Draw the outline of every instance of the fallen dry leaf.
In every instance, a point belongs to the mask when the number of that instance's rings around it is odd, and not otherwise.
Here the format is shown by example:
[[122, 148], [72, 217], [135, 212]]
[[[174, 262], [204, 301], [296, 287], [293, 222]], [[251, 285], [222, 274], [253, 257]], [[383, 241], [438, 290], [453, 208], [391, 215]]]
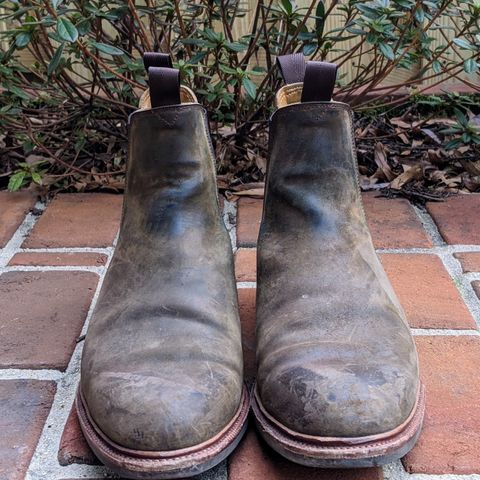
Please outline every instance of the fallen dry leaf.
[[419, 165], [412, 166], [406, 165], [402, 165], [404, 169], [404, 172], [398, 176], [391, 182], [390, 187], [398, 190], [404, 185], [414, 180], [418, 180], [422, 178], [423, 172], [423, 168]]
[[438, 136], [430, 129], [426, 128], [422, 128], [421, 131], [422, 132], [434, 141], [435, 143], [439, 144], [443, 143], [442, 142]]
[[388, 164], [386, 152], [385, 148], [383, 144], [379, 142], [375, 143], [374, 156], [375, 162], [387, 181], [392, 181], [396, 176], [392, 170], [389, 164]]

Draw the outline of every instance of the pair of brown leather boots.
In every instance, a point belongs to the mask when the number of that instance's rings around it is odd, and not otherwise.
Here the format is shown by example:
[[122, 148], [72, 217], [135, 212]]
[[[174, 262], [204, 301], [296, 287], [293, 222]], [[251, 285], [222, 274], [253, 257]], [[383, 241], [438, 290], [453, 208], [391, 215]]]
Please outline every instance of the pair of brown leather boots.
[[[245, 432], [250, 396], [243, 382], [242, 348], [232, 250], [218, 205], [214, 159], [205, 112], [190, 89], [180, 85], [179, 74], [165, 54], [146, 54], [150, 88], [142, 98], [141, 108], [131, 115], [127, 184], [118, 244], [104, 280], [85, 343], [81, 379], [76, 404], [83, 433], [100, 460], [126, 478], [165, 479], [192, 476], [214, 466], [231, 453]], [[416, 350], [403, 312], [373, 248], [360, 197], [350, 107], [331, 100], [336, 74], [335, 65], [306, 61], [300, 54], [278, 59], [286, 84], [277, 94], [278, 109], [270, 119], [270, 151], [263, 215], [258, 245], [257, 319], [257, 381], [250, 398], [258, 430], [271, 447], [291, 461], [315, 467], [358, 467], [379, 465], [404, 456], [419, 436], [424, 410], [424, 391], [419, 381]]]

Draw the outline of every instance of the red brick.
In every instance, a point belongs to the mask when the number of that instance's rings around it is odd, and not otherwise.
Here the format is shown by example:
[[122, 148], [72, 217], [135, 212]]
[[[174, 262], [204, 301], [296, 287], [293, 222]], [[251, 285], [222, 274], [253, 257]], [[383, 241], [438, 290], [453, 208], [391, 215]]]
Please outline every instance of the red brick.
[[473, 281], [472, 284], [472, 286], [479, 299], [480, 299], [480, 281]]
[[425, 231], [421, 222], [410, 203], [405, 199], [390, 199], [383, 197], [378, 197], [378, 193], [374, 192], [370, 192], [362, 195], [364, 207], [373, 241], [376, 248], [399, 248], [422, 247], [431, 247], [432, 243]]
[[239, 446], [229, 458], [229, 480], [348, 480], [383, 480], [383, 474], [381, 468], [361, 469], [317, 469], [301, 466], [286, 460], [271, 449], [260, 438], [252, 426]]
[[476, 328], [475, 322], [461, 298], [459, 293], [440, 260], [437, 256], [428, 254], [381, 254], [380, 258], [391, 281], [395, 291], [405, 311], [410, 327], [425, 328], [472, 329]]
[[74, 406], [73, 406], [67, 419], [61, 439], [58, 455], [58, 460], [61, 466], [66, 466], [75, 463], [95, 465], [100, 463], [88, 445], [83, 435]]
[[256, 373], [255, 354], [256, 345], [255, 342], [255, 334], [256, 312], [255, 308], [256, 296], [256, 288], [239, 288], [238, 293], [240, 315], [242, 330], [242, 340], [244, 360], [244, 375], [247, 382], [251, 382], [254, 378]]
[[40, 436], [52, 404], [56, 388], [55, 382], [32, 380], [1, 380], [0, 386], [0, 478], [7, 480], [23, 480]]
[[114, 194], [62, 194], [57, 196], [47, 208], [22, 246], [29, 248], [79, 247], [106, 247], [111, 245], [118, 231], [121, 213], [122, 197]]
[[447, 243], [452, 244], [480, 244], [480, 194], [460, 194], [449, 198], [444, 202], [433, 202], [427, 203], [427, 209], [437, 225], [440, 232]]
[[2, 340], [0, 344], [0, 367], [11, 367], [39, 369], [44, 368], [65, 369], [76, 344], [76, 340], [80, 333], [94, 293], [98, 279], [96, 274], [88, 272], [75, 272], [52, 271], [48, 272], [8, 272], [0, 276], [0, 303], [2, 307], [0, 314], [0, 320]]
[[459, 261], [462, 267], [463, 273], [480, 272], [480, 252], [463, 252], [459, 253], [454, 253], [454, 257]]
[[12, 192], [2, 191], [0, 194], [0, 248], [5, 246], [24, 219], [26, 214], [31, 210], [35, 203], [35, 196], [28, 192]]
[[478, 373], [478, 360], [480, 356], [480, 339], [468, 336], [446, 336], [434, 337], [416, 337], [420, 360], [421, 375], [426, 387], [427, 407], [423, 430], [417, 445], [403, 460], [406, 469], [412, 473], [443, 474], [480, 474], [480, 410], [479, 405], [480, 377]]
[[237, 281], [242, 282], [256, 282], [256, 249], [249, 249], [241, 248], [236, 251], [235, 257], [235, 269], [236, 277]]
[[263, 199], [246, 198], [242, 198], [238, 200], [237, 223], [236, 227], [237, 231], [237, 244], [240, 246], [245, 246], [250, 247], [256, 245], [262, 215]]
[[50, 252], [22, 252], [14, 255], [8, 265], [11, 266], [104, 266], [108, 258], [106, 254], [82, 252], [80, 253], [64, 252], [60, 253]]

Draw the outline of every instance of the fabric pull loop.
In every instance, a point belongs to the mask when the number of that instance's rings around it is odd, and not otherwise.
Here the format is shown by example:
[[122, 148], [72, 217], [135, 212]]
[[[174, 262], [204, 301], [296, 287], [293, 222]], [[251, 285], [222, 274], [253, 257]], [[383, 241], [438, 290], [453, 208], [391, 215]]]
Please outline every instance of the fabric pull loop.
[[156, 67], [173, 68], [172, 60], [170, 55], [168, 54], [157, 52], [144, 52], [143, 57], [143, 61], [145, 69], [148, 73], [149, 67]]
[[309, 61], [306, 65], [301, 101], [302, 102], [327, 101], [331, 101], [335, 84], [338, 68], [336, 64], [325, 62], [313, 61]]
[[165, 67], [155, 67], [153, 66], [148, 68], [149, 81], [149, 85], [151, 104], [152, 108], [173, 105], [177, 105], [181, 103], [180, 96], [180, 74], [179, 70]]
[[302, 53], [295, 53], [293, 54], [285, 55], [277, 57], [277, 65], [284, 81], [287, 84], [303, 82], [305, 73], [306, 64], [304, 56]]

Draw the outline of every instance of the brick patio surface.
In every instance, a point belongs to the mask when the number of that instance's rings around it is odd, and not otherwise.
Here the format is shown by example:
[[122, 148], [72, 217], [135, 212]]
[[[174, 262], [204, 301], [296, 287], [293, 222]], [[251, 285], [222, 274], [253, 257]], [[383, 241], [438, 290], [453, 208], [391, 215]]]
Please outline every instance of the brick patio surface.
[[[46, 206], [27, 193], [0, 193], [0, 451], [0, 480], [66, 480], [114, 478], [96, 459], [84, 440], [72, 405], [79, 378], [79, 366], [84, 334], [113, 251], [120, 220], [122, 197], [108, 194], [61, 194]], [[380, 468], [356, 470], [326, 470], [303, 468], [282, 459], [261, 442], [252, 425], [238, 448], [230, 458], [211, 471], [197, 478], [203, 480], [453, 480], [480, 480], [480, 332], [480, 195], [458, 195], [440, 203], [428, 203], [426, 209], [419, 209], [403, 199], [389, 200], [370, 193], [364, 195], [365, 209], [375, 246], [404, 308], [418, 347], [422, 379], [427, 389], [427, 410], [424, 428], [418, 444], [402, 461]], [[246, 380], [251, 383], [255, 374], [255, 298], [256, 242], [262, 211], [262, 200], [243, 198], [236, 204], [224, 202], [225, 219], [233, 242], [243, 336]]]

